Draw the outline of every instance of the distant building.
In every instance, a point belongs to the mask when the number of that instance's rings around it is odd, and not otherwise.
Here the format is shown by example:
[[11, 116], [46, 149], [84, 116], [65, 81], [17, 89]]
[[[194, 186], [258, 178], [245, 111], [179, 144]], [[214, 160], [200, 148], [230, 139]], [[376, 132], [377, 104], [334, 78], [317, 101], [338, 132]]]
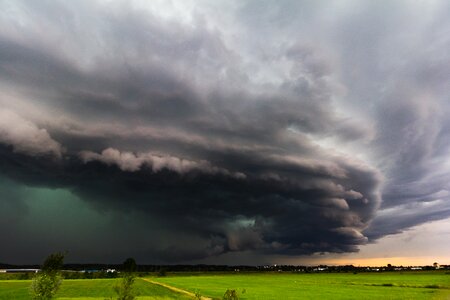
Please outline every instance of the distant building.
[[40, 271], [40, 269], [2, 269], [1, 271], [0, 269], [0, 273], [36, 273]]

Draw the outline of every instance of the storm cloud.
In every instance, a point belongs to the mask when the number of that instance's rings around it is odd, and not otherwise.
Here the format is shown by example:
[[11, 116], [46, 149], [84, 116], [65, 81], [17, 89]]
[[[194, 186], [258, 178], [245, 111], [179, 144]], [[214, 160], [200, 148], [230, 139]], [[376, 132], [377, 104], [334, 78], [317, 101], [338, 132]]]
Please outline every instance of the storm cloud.
[[[0, 5], [0, 174], [9, 184], [0, 185], [0, 206], [14, 216], [12, 225], [0, 230], [12, 238], [12, 244], [0, 259], [13, 260], [26, 234], [21, 231], [21, 219], [33, 213], [26, 207], [48, 205], [39, 197], [25, 197], [19, 191], [25, 186], [34, 189], [49, 189], [74, 196], [83, 208], [93, 210], [89, 218], [120, 220], [95, 232], [99, 240], [72, 229], [68, 238], [52, 239], [56, 233], [40, 231], [38, 235], [51, 241], [43, 253], [57, 247], [75, 249], [74, 257], [87, 260], [100, 257], [100, 245], [122, 245], [107, 253], [104, 260], [117, 260], [122, 255], [134, 255], [147, 262], [181, 262], [243, 251], [265, 255], [307, 255], [317, 253], [358, 251], [358, 246], [422, 223], [450, 216], [448, 150], [450, 129], [448, 95], [450, 56], [448, 5], [445, 1], [411, 5], [401, 2], [340, 1], [332, 3], [304, 1], [195, 2], [83, 1], [3, 1]], [[90, 242], [90, 250], [73, 245], [73, 240]]]

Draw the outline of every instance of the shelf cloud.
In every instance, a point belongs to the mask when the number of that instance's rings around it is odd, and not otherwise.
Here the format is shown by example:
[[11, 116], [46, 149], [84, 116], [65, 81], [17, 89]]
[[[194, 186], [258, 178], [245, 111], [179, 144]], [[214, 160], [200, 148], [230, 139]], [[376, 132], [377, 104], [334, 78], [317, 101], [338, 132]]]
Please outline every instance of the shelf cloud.
[[[129, 243], [132, 254], [147, 262], [184, 262], [244, 251], [266, 255], [301, 255], [354, 252], [361, 246], [383, 237], [429, 221], [450, 217], [449, 187], [450, 163], [448, 159], [450, 127], [448, 97], [450, 54], [448, 3], [436, 0], [429, 4], [398, 2], [346, 1], [331, 3], [304, 1], [185, 2], [95, 1], [2, 1], [0, 7], [0, 175], [19, 189], [26, 187], [67, 191], [100, 216], [126, 218], [127, 231], [109, 227], [118, 234], [110, 235], [106, 229], [98, 230], [99, 241], [118, 244]], [[0, 206], [14, 215], [14, 223], [32, 213], [24, 196], [0, 184]], [[83, 240], [83, 232], [72, 232], [59, 246], [48, 231], [39, 235], [52, 241], [42, 251], [71, 246], [70, 240]], [[10, 246], [1, 260], [14, 259], [18, 249]], [[104, 260], [113, 260], [126, 251], [119, 246]], [[96, 257], [97, 249], [82, 254], [88, 259]], [[0, 230], [14, 232], [15, 226]]]

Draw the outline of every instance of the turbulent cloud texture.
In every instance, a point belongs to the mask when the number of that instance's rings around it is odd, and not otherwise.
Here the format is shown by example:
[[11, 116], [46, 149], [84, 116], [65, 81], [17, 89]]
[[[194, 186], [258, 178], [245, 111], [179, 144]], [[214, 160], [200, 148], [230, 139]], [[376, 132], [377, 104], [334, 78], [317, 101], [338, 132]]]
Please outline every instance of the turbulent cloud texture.
[[[14, 185], [64, 190], [98, 213], [97, 218], [117, 218], [126, 221], [128, 230], [112, 225], [113, 236], [99, 229], [102, 243], [129, 244], [129, 252], [148, 262], [163, 261], [180, 262], [243, 251], [262, 254], [306, 255], [316, 253], [358, 251], [358, 246], [421, 223], [450, 216], [448, 184], [450, 165], [448, 158], [450, 123], [447, 119], [450, 58], [448, 3], [436, 0], [430, 4], [382, 1], [337, 1], [332, 4], [319, 1], [168, 2], [164, 1], [2, 1], [0, 7], [0, 174]], [[17, 223], [28, 214], [26, 197], [5, 192], [6, 186], [1, 185], [2, 206], [18, 216]], [[39, 236], [51, 239], [50, 247], [76, 247], [67, 240], [52, 240], [52, 233], [42, 231]], [[104, 259], [114, 260], [127, 251], [118, 247]], [[86, 257], [98, 257], [96, 250], [76, 249]], [[71, 231], [71, 240], [83, 240], [83, 232]], [[11, 259], [17, 249], [11, 247], [2, 259]]]

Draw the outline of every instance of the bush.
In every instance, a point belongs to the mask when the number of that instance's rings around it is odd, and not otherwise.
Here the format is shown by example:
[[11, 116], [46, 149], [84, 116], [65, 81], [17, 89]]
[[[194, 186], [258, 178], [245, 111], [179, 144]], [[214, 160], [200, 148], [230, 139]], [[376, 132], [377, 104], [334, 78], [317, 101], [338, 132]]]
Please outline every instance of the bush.
[[52, 299], [56, 293], [60, 286], [62, 282], [62, 277], [58, 274], [50, 274], [43, 272], [37, 274], [34, 278], [32, 282], [31, 289], [32, 299], [39, 300], [43, 300]]
[[118, 296], [117, 300], [134, 300], [136, 296], [133, 290], [133, 285], [135, 280], [135, 276], [134, 275], [130, 273], [126, 273], [118, 283], [114, 286], [114, 290]]
[[157, 276], [159, 277], [163, 277], [167, 276], [167, 273], [165, 268], [162, 268], [158, 271]]
[[233, 289], [234, 290], [227, 289], [227, 290], [224, 295], [222, 299], [225, 300], [238, 300], [239, 298], [238, 293]]
[[60, 271], [62, 267], [65, 254], [61, 253], [55, 253], [48, 256], [42, 265], [41, 270], [34, 278], [32, 282], [31, 289], [31, 295], [32, 299], [39, 300], [43, 300], [52, 299], [58, 290], [62, 282], [62, 277]]
[[32, 275], [31, 273], [20, 273], [17, 278], [20, 280], [26, 280], [31, 279]]

